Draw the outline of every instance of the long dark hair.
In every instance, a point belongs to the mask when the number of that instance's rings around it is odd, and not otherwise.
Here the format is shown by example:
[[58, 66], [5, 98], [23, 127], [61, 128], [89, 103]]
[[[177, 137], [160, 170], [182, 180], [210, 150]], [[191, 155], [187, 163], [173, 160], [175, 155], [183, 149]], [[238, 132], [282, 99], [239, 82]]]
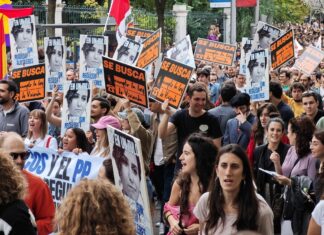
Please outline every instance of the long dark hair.
[[76, 136], [76, 140], [77, 148], [81, 148], [83, 152], [87, 152], [90, 153], [91, 151], [91, 149], [86, 137], [85, 133], [82, 129], [78, 128], [71, 128], [71, 129]]
[[[259, 205], [256, 194], [253, 182], [252, 172], [250, 166], [247, 156], [245, 152], [239, 145], [235, 144], [231, 144], [221, 148], [216, 159], [215, 166], [217, 167], [219, 163], [222, 156], [227, 153], [231, 153], [238, 157], [242, 161], [243, 169], [243, 174], [245, 178], [241, 183], [239, 192], [235, 200], [236, 204], [238, 207], [238, 212], [237, 219], [233, 225], [237, 228], [238, 231], [243, 230], [249, 230], [256, 231], [258, 227], [257, 220]], [[222, 187], [215, 171], [214, 170], [212, 178], [210, 182], [209, 191], [210, 193], [208, 199], [209, 212], [206, 223], [205, 232], [206, 233], [217, 226], [219, 218], [224, 226], [225, 220], [225, 212], [224, 210], [225, 200]]]
[[253, 125], [254, 138], [256, 145], [262, 145], [264, 140], [264, 129], [261, 124], [260, 118], [262, 114], [263, 110], [267, 110], [270, 116], [271, 113], [277, 113], [279, 112], [277, 108], [271, 103], [265, 103], [257, 109], [257, 122]]
[[[218, 151], [217, 147], [214, 144], [212, 139], [208, 137], [203, 136], [202, 134], [195, 133], [190, 135], [186, 143], [190, 145], [195, 156], [196, 166], [196, 171], [199, 178], [199, 182], [198, 182], [201, 195], [208, 190], [209, 181], [211, 177], [213, 170], [214, 162], [215, 162]], [[191, 179], [189, 174], [180, 174], [177, 181], [181, 188], [180, 209], [181, 213], [184, 214], [190, 213], [188, 212], [189, 204], [189, 197], [190, 191]]]
[[290, 128], [291, 126], [291, 131], [296, 134], [296, 142], [295, 144], [296, 152], [299, 158], [305, 157], [307, 155], [311, 152], [309, 143], [312, 139], [314, 132], [316, 128], [313, 122], [306, 116], [302, 116], [302, 117], [293, 118], [289, 120]]

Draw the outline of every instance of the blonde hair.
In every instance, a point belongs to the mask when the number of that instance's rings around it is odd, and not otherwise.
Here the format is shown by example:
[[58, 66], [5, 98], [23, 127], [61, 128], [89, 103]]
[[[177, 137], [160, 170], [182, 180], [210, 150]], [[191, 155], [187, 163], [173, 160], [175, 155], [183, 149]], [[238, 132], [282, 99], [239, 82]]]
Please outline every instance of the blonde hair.
[[[96, 141], [96, 143], [93, 149], [91, 154], [94, 155], [99, 154], [101, 151], [101, 149], [105, 149], [104, 150], [100, 156], [103, 157], [109, 157], [109, 152], [110, 152], [108, 136], [107, 131], [104, 131], [104, 138], [100, 138], [102, 139], [100, 141]], [[106, 130], [105, 128], [104, 130]]]
[[[41, 133], [41, 139], [44, 139], [47, 133], [48, 129], [48, 125], [45, 112], [44, 111], [39, 109], [35, 109], [29, 113], [29, 116], [35, 117], [40, 119], [41, 121], [40, 131]], [[33, 134], [32, 131], [28, 130], [27, 138], [31, 138]]]
[[107, 180], [91, 180], [85, 179], [80, 181], [78, 185], [71, 189], [63, 201], [56, 214], [55, 222], [59, 229], [58, 235], [63, 235], [67, 234], [72, 235], [87, 235], [91, 234], [102, 235], [131, 235], [135, 234], [135, 227], [129, 206], [126, 200], [120, 191]]
[[4, 205], [9, 203], [18, 199], [23, 199], [25, 195], [27, 184], [21, 172], [16, 165], [12, 159], [12, 157], [2, 149], [0, 149], [0, 201], [0, 205]]

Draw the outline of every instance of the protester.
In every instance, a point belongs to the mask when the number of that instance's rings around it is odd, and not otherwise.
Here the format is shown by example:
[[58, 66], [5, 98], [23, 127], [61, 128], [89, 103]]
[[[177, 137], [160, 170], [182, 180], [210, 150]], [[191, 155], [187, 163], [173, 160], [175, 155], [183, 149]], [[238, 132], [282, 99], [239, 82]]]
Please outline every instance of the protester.
[[194, 210], [194, 215], [198, 218], [201, 225], [200, 234], [233, 234], [239, 231], [246, 230], [250, 230], [259, 232], [264, 235], [273, 235], [273, 213], [265, 201], [260, 195], [256, 194], [251, 169], [247, 157], [243, 149], [239, 146], [235, 144], [231, 144], [222, 148], [218, 154], [215, 164], [215, 169], [210, 182], [209, 192], [202, 195], [197, 204]]
[[77, 185], [68, 192], [57, 212], [55, 220], [59, 230], [57, 235], [77, 235], [81, 234], [114, 235], [126, 235], [135, 234], [135, 229], [130, 209], [127, 202], [121, 193], [112, 184], [105, 180], [92, 180], [84, 179]]
[[271, 206], [272, 204], [274, 195], [281, 192], [281, 187], [271, 177], [260, 170], [260, 168], [265, 170], [274, 171], [275, 167], [271, 159], [271, 155], [278, 154], [280, 158], [280, 164], [282, 164], [284, 160], [288, 150], [290, 146], [281, 142], [282, 137], [284, 133], [284, 122], [279, 118], [271, 118], [268, 122], [266, 127], [268, 143], [262, 145], [256, 148], [253, 155], [254, 165], [253, 163], [254, 170], [254, 174], [256, 181], [257, 190], [266, 200]]
[[[175, 129], [177, 130], [178, 140], [178, 153], [176, 166], [176, 170], [181, 169], [179, 157], [180, 154], [186, 139], [190, 134], [198, 131], [205, 134], [210, 137], [214, 139], [214, 142], [217, 147], [221, 147], [221, 140], [222, 132], [221, 132], [218, 119], [211, 114], [205, 111], [204, 107], [206, 103], [208, 93], [205, 86], [199, 82], [194, 84], [189, 91], [190, 105], [188, 109], [180, 110], [171, 116], [170, 121], [168, 115], [164, 115], [159, 125], [159, 135], [162, 140], [166, 137]], [[164, 110], [169, 109], [168, 102], [165, 102], [162, 108]]]
[[251, 130], [256, 118], [250, 111], [250, 96], [245, 93], [241, 93], [234, 96], [231, 100], [231, 104], [234, 109], [236, 113], [236, 117], [228, 120], [226, 126], [223, 138], [223, 146], [231, 143], [239, 144], [243, 149], [247, 148], [250, 138]]
[[77, 154], [82, 152], [86, 152], [90, 153], [90, 147], [86, 137], [85, 133], [82, 129], [78, 128], [68, 128], [63, 137], [62, 144], [63, 144], [62, 148], [64, 151], [73, 152]]
[[24, 178], [21, 173], [18, 169], [14, 164], [12, 160], [10, 155], [2, 150], [0, 152], [0, 179], [1, 177], [0, 186], [0, 233], [5, 235], [10, 234], [15, 234], [36, 235], [37, 231], [34, 217], [26, 205], [23, 200], [27, 186]]
[[[267, 136], [267, 130], [266, 130], [268, 122], [269, 122], [270, 118], [279, 117], [280, 117], [279, 111], [278, 110], [273, 104], [269, 103], [264, 103], [264, 104], [260, 106], [257, 110], [257, 120], [254, 124], [252, 128], [252, 132], [250, 140], [247, 149], [247, 154], [252, 167], [253, 163], [253, 155], [255, 148], [264, 144], [268, 143]], [[289, 144], [289, 140], [285, 134], [284, 134], [281, 140], [284, 144]]]
[[304, 112], [304, 110], [302, 102], [302, 95], [305, 90], [304, 86], [300, 83], [299, 82], [295, 82], [289, 87], [292, 98], [286, 95], [283, 92], [283, 95], [282, 100], [291, 107], [295, 117], [297, 117], [301, 116]]
[[16, 132], [23, 137], [27, 137], [28, 127], [28, 114], [29, 112], [27, 108], [19, 104], [19, 102], [15, 100], [15, 96], [18, 91], [18, 88], [15, 82], [11, 80], [0, 80], [0, 132], [7, 132], [12, 131]]
[[105, 158], [109, 157], [109, 153], [110, 149], [109, 148], [109, 144], [107, 130], [108, 125], [120, 130], [121, 129], [121, 125], [118, 119], [112, 116], [104, 116], [99, 119], [97, 123], [90, 125], [95, 128], [96, 142], [94, 147], [90, 155], [95, 156], [105, 157]]
[[228, 120], [235, 117], [237, 115], [236, 114], [233, 108], [230, 103], [231, 99], [235, 96], [237, 92], [234, 85], [226, 84], [224, 84], [220, 91], [221, 105], [218, 106], [212, 109], [208, 110], [208, 112], [217, 117], [219, 121], [221, 130], [223, 134], [225, 131], [226, 125]]
[[[316, 164], [317, 160], [311, 155], [310, 146], [309, 142], [311, 141], [313, 134], [315, 130], [315, 126], [309, 118], [304, 116], [299, 118], [294, 118], [289, 121], [288, 128], [288, 133], [287, 135], [292, 146], [288, 151], [286, 155], [285, 159], [282, 166], [280, 162], [280, 157], [277, 153], [273, 152], [270, 157], [271, 161], [274, 163], [275, 169], [278, 174], [275, 178], [279, 183], [283, 185], [287, 185], [291, 186], [291, 180], [290, 178], [298, 176], [307, 176], [313, 181], [315, 180], [316, 172]], [[293, 218], [294, 227], [297, 228], [296, 224], [302, 224], [299, 230], [300, 234], [306, 234], [307, 229], [309, 220], [310, 211], [298, 209], [298, 213], [300, 214], [297, 220]], [[292, 233], [291, 220], [285, 220], [283, 225], [282, 232], [284, 234]], [[293, 196], [292, 194], [287, 194], [285, 199], [291, 201]], [[297, 211], [296, 209], [294, 213]]]
[[181, 172], [174, 182], [169, 200], [164, 207], [164, 213], [166, 220], [170, 226], [170, 230], [168, 234], [198, 234], [199, 230], [199, 221], [193, 214], [193, 210], [201, 195], [206, 192], [209, 184], [209, 180], [213, 171], [213, 167], [218, 150], [214, 145], [212, 139], [201, 136], [203, 135], [193, 134], [188, 137], [188, 139], [184, 145], [182, 154], [181, 154], [180, 159], [182, 166]]
[[56, 150], [57, 150], [58, 146], [57, 144], [57, 140], [51, 136], [47, 134], [48, 127], [45, 112], [41, 110], [34, 110], [29, 114], [28, 127], [28, 132], [27, 136], [24, 141], [24, 142], [27, 146], [31, 148], [34, 147], [39, 147], [50, 148]]
[[312, 154], [315, 158], [319, 160], [320, 164], [319, 170], [315, 180], [315, 191], [316, 201], [318, 202], [322, 196], [324, 192], [324, 130], [320, 129], [322, 130], [317, 130], [314, 134], [311, 142], [310, 143], [310, 149]]
[[324, 111], [318, 108], [318, 99], [316, 94], [312, 91], [307, 91], [302, 94], [302, 99], [303, 107], [305, 111], [304, 115], [305, 115], [311, 119], [315, 125], [316, 125], [320, 118], [324, 116]]
[[[46, 183], [43, 180], [36, 176], [23, 169], [26, 161], [30, 153], [26, 151], [24, 143], [22, 138], [16, 133], [12, 132], [8, 132], [0, 137], [0, 148], [7, 152], [11, 156], [25, 178], [28, 184], [27, 194], [25, 196], [24, 200], [33, 213], [35, 217], [37, 225], [38, 235], [47, 235], [53, 231], [52, 224], [52, 219], [54, 218], [55, 210], [52, 195], [50, 190]], [[1, 181], [6, 182], [2, 179]]]
[[288, 123], [290, 119], [294, 117], [294, 114], [290, 107], [285, 103], [283, 102], [282, 97], [283, 91], [281, 86], [279, 83], [270, 81], [269, 88], [270, 86], [270, 91], [269, 98], [270, 102], [275, 105], [279, 112], [281, 117], [285, 124], [285, 130], [288, 126]]

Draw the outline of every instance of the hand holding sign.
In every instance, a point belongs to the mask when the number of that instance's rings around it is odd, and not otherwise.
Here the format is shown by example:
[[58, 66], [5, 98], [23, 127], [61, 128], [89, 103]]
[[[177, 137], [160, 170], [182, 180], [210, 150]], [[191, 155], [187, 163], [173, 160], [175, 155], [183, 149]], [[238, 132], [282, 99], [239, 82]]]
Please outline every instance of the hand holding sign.
[[169, 106], [169, 101], [167, 98], [163, 103], [161, 107], [162, 111], [163, 111], [168, 115], [170, 116], [172, 114], [171, 110]]

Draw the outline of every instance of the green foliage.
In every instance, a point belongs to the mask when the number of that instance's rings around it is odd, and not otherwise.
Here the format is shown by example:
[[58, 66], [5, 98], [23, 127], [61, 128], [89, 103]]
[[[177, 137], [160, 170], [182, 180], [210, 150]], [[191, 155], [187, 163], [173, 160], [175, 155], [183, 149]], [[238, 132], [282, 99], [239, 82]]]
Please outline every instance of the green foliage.
[[300, 0], [273, 0], [274, 4], [274, 13], [273, 18], [275, 23], [279, 23], [288, 22], [297, 23], [302, 22], [309, 13], [309, 9], [307, 5], [306, 5]]
[[208, 29], [211, 24], [220, 24], [222, 21], [223, 14], [221, 9], [217, 9], [216, 11], [210, 12], [204, 12], [204, 14], [201, 13], [203, 12], [189, 12], [187, 22], [187, 26], [188, 34], [190, 35], [191, 39], [192, 42], [196, 41], [198, 37], [202, 38], [206, 38], [208, 33]]
[[255, 22], [254, 21], [254, 8], [237, 8], [237, 41], [241, 41], [242, 37], [250, 37], [251, 33], [251, 23]]

